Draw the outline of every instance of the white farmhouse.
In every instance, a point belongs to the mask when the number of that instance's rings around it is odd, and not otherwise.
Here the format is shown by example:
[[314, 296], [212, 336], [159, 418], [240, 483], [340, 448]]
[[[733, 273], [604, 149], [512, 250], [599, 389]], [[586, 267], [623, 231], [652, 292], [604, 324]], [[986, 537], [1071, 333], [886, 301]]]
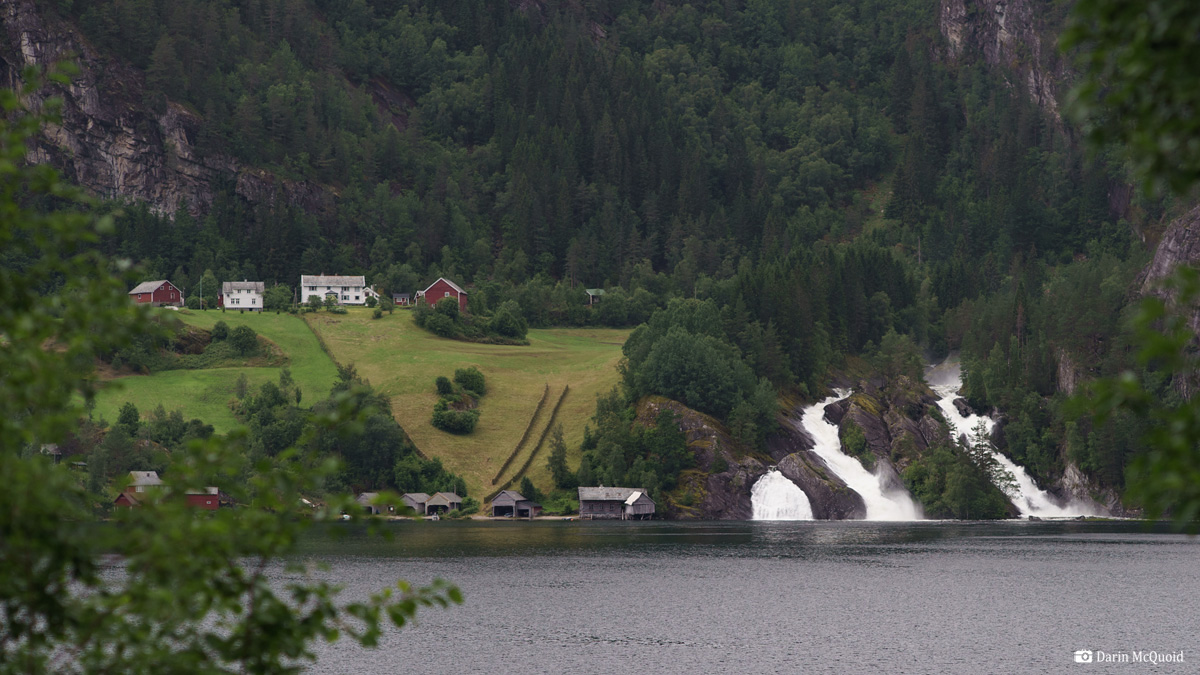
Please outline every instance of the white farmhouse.
[[251, 282], [247, 281], [238, 282], [234, 281], [228, 281], [222, 283], [222, 290], [218, 300], [218, 306], [228, 309], [238, 310], [263, 311], [263, 296], [265, 285], [262, 281]]
[[348, 305], [365, 305], [367, 297], [374, 297], [378, 301], [379, 297], [377, 292], [365, 284], [364, 276], [310, 275], [302, 275], [300, 285], [299, 300], [306, 303], [310, 297], [315, 295], [323, 300], [330, 295], [334, 296], [339, 304]]

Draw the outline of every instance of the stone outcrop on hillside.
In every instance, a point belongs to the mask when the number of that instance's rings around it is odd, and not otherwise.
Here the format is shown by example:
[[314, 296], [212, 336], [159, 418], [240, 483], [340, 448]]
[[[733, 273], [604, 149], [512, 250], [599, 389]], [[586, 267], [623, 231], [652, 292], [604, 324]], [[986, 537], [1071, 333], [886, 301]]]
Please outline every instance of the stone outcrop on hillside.
[[1012, 86], [1024, 89], [1039, 106], [1057, 120], [1061, 120], [1059, 101], [1060, 90], [1070, 74], [1057, 51], [1055, 37], [1061, 27], [1045, 25], [1045, 19], [1032, 0], [940, 0], [938, 28], [946, 40], [949, 60], [956, 61], [973, 52], [978, 52], [989, 65], [1004, 67], [1001, 71]]
[[847, 425], [853, 423], [862, 430], [867, 442], [867, 446], [881, 472], [899, 485], [898, 474], [922, 451], [940, 441], [946, 432], [940, 421], [929, 414], [928, 409], [936, 404], [936, 399], [926, 385], [901, 376], [889, 387], [881, 389], [868, 382], [862, 382], [851, 397], [843, 401], [847, 406], [845, 415], [838, 423], [844, 434]]
[[1102, 506], [1111, 516], [1125, 518], [1135, 518], [1143, 516], [1139, 509], [1128, 509], [1122, 502], [1119, 493], [1113, 488], [1100, 488], [1095, 481], [1089, 478], [1072, 462], [1068, 462], [1063, 474], [1051, 488], [1052, 492], [1067, 500], [1075, 500], [1085, 502], [1092, 501]]
[[[1154, 257], [1141, 276], [1140, 292], [1144, 295], [1153, 295], [1166, 299], [1169, 293], [1162, 287], [1162, 282], [1180, 265], [1200, 265], [1200, 205], [1170, 223], [1156, 248]], [[1191, 328], [1200, 332], [1200, 314], [1194, 314], [1190, 319]]]
[[39, 142], [30, 150], [31, 161], [55, 165], [67, 179], [99, 196], [144, 201], [157, 213], [172, 214], [183, 207], [198, 215], [211, 206], [218, 183], [233, 183], [236, 194], [252, 203], [271, 203], [282, 195], [286, 200], [313, 213], [328, 207], [332, 199], [325, 189], [308, 183], [278, 180], [267, 172], [243, 169], [233, 157], [212, 153], [202, 156], [195, 147], [202, 119], [184, 107], [169, 103], [160, 114], [143, 103], [144, 80], [140, 72], [117, 59], [100, 54], [68, 23], [43, 10], [34, 0], [0, 0], [0, 85], [17, 90], [22, 84], [22, 72], [29, 66], [45, 69], [71, 56], [80, 69], [68, 86], [51, 85], [32, 95], [25, 103], [38, 109], [47, 97], [58, 96], [63, 100], [60, 124], [47, 125]]

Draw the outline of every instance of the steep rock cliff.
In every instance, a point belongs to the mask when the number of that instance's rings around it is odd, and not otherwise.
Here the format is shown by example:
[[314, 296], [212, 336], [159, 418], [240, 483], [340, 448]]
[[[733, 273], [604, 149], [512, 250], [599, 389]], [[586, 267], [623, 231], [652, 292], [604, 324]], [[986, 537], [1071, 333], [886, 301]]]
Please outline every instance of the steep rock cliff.
[[[1155, 251], [1154, 257], [1141, 276], [1140, 292], [1144, 295], [1154, 295], [1167, 299], [1167, 293], [1161, 286], [1162, 281], [1170, 275], [1178, 265], [1200, 265], [1200, 206], [1197, 206], [1169, 224]], [[1194, 314], [1191, 318], [1191, 329], [1200, 332], [1200, 314]]]
[[947, 42], [947, 57], [953, 62], [977, 53], [991, 66], [1003, 66], [999, 70], [1012, 86], [1024, 89], [1040, 107], [1057, 120], [1061, 120], [1059, 97], [1070, 73], [1056, 49], [1056, 37], [1062, 21], [1062, 10], [1048, 3], [1031, 0], [940, 0], [938, 27]]
[[155, 212], [171, 214], [183, 206], [196, 215], [208, 209], [219, 183], [232, 183], [237, 194], [251, 203], [272, 203], [279, 195], [309, 211], [320, 211], [329, 205], [331, 197], [324, 188], [310, 184], [277, 180], [267, 172], [244, 169], [233, 158], [218, 154], [200, 155], [195, 144], [202, 120], [184, 107], [169, 103], [161, 114], [142, 104], [144, 80], [141, 73], [116, 59], [109, 58], [95, 50], [73, 26], [39, 7], [35, 0], [0, 0], [0, 18], [4, 27], [0, 42], [0, 84], [13, 90], [22, 85], [22, 71], [31, 66], [42, 69], [71, 58], [80, 69], [68, 86], [50, 85], [32, 95], [26, 103], [36, 109], [51, 95], [62, 98], [61, 124], [48, 125], [29, 155], [31, 161], [53, 164], [69, 180], [100, 196], [145, 201]]

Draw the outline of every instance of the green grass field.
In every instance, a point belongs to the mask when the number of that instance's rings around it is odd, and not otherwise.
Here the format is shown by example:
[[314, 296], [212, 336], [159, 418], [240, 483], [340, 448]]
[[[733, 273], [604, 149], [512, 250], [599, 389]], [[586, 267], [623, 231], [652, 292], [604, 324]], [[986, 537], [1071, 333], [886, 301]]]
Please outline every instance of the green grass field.
[[[244, 373], [252, 388], [268, 381], [277, 381], [282, 367], [225, 367], [200, 370], [173, 370], [153, 374], [122, 377], [110, 381], [97, 398], [95, 414], [115, 423], [120, 406], [128, 401], [134, 402], [143, 416], [161, 403], [168, 412], [179, 408], [187, 419], [198, 418], [214, 426], [218, 433], [224, 433], [236, 426], [237, 422], [228, 407], [239, 374]], [[308, 406], [327, 397], [337, 375], [334, 363], [324, 352], [309, 328], [301, 318], [285, 314], [264, 313], [198, 312], [163, 310], [193, 326], [208, 329], [222, 319], [232, 328], [244, 324], [279, 346], [289, 359], [288, 367], [303, 393], [302, 405]]]
[[[571, 389], [557, 416], [570, 449], [569, 464], [576, 466], [584, 427], [594, 412], [596, 395], [607, 391], [619, 381], [616, 365], [621, 357], [621, 347], [631, 331], [608, 329], [561, 329], [529, 330], [529, 346], [482, 345], [439, 338], [416, 326], [409, 311], [398, 311], [379, 320], [370, 319], [370, 310], [353, 308], [348, 315], [310, 314], [304, 317], [321, 336], [339, 363], [353, 363], [360, 374], [390, 399], [394, 416], [427, 456], [440, 458], [447, 468], [465, 477], [470, 495], [481, 499], [493, 490], [492, 479], [519, 440], [547, 384], [551, 385], [551, 406], [567, 383]], [[453, 376], [454, 369], [476, 365], [487, 377], [488, 394], [480, 402], [481, 415], [475, 432], [467, 436], [457, 436], [435, 429], [429, 420], [437, 398], [433, 382], [438, 375]], [[549, 439], [527, 473], [542, 490], [552, 487], [546, 464]], [[500, 482], [523, 464], [549, 416], [549, 409], [531, 433], [531, 439]]]

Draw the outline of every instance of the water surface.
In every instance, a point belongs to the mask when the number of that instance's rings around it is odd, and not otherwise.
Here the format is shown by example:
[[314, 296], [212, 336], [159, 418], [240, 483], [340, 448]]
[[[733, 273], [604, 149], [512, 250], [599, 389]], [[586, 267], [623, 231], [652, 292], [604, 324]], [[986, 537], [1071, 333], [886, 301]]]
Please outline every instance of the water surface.
[[[1197, 672], [1200, 662], [1200, 541], [1130, 522], [899, 523], [846, 521], [691, 523], [651, 522], [441, 522], [391, 523], [391, 541], [370, 537], [359, 527], [329, 528], [308, 536], [301, 556], [332, 566], [326, 574], [344, 584], [346, 597], [363, 597], [400, 577], [419, 584], [443, 576], [463, 588], [465, 604], [446, 610], [423, 610], [415, 627], [387, 632], [379, 649], [365, 650], [346, 641], [318, 646], [318, 673], [784, 672], [1051, 672], [1079, 666], [1089, 672]], [[1185, 651], [1184, 664], [1076, 666], [1073, 651], [1086, 648], [1110, 653], [1134, 650]]]

